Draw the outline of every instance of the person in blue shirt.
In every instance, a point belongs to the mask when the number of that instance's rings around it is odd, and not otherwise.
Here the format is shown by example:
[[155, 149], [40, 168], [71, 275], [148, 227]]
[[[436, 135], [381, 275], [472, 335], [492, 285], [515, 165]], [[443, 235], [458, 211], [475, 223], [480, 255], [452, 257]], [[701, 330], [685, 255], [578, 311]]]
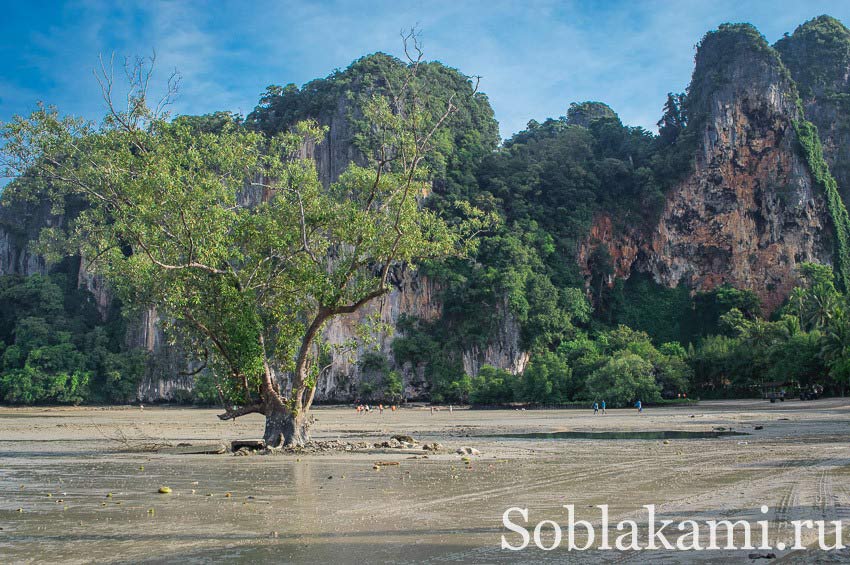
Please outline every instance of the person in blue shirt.
[[642, 413], [642, 404], [641, 400], [638, 400], [635, 405], [635, 406], [638, 410], [639, 413]]
[[598, 414], [599, 406], [597, 402], [594, 402], [593, 407], [594, 415], [596, 415]]
[[603, 416], [604, 415], [606, 414], [606, 402], [604, 399], [601, 403], [601, 408]]

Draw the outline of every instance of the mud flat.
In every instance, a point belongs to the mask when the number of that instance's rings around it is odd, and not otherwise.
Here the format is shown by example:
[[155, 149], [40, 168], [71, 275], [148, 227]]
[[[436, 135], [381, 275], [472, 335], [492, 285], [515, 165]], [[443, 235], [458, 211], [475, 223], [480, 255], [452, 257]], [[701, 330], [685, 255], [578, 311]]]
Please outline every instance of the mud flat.
[[[660, 519], [770, 520], [771, 541], [793, 542], [792, 519], [843, 520], [850, 531], [850, 400], [772, 403], [761, 401], [704, 402], [695, 407], [613, 411], [594, 417], [591, 411], [498, 411], [405, 409], [358, 415], [350, 408], [318, 408], [313, 438], [374, 445], [401, 433], [420, 442], [414, 449], [366, 449], [285, 455], [187, 454], [193, 446], [227, 444], [233, 439], [258, 437], [263, 427], [260, 416], [220, 423], [214, 410], [179, 408], [0, 408], [0, 563], [169, 562], [305, 562], [309, 563], [440, 562], [747, 562], [750, 551], [648, 552], [533, 550], [510, 552], [499, 549], [502, 533], [518, 544], [519, 536], [504, 529], [501, 515], [510, 506], [528, 507], [531, 526], [546, 518], [566, 524], [565, 504], [575, 504], [577, 517], [599, 524], [598, 504], [609, 504], [610, 521], [645, 518], [643, 504], [655, 504]], [[748, 434], [692, 439], [600, 439], [504, 437], [509, 434], [568, 432], [628, 432], [706, 432], [731, 430]], [[848, 551], [774, 551], [783, 562], [849, 561]], [[419, 451], [422, 444], [437, 442], [445, 447], [439, 452]], [[458, 455], [460, 447], [475, 447], [481, 455]], [[807, 545], [817, 540], [814, 533], [805, 538]]]

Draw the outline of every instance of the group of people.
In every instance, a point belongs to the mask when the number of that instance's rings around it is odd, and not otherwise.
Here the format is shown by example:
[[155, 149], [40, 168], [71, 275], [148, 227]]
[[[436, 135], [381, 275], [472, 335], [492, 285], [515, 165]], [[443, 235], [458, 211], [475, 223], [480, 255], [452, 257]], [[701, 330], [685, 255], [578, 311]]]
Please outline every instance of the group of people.
[[[366, 404], [357, 404], [355, 409], [358, 414], [364, 414], [371, 411], [376, 410], [382, 415], [385, 408], [384, 404], [379, 404], [377, 407]], [[398, 409], [396, 405], [391, 405], [386, 407], [387, 408], [394, 412]]]
[[[594, 415], [598, 415], [601, 407], [602, 415], [607, 414], [606, 407], [606, 401], [602, 399], [601, 406], [599, 402], [594, 402], [592, 408], [593, 406], [593, 411]], [[638, 411], [638, 413], [642, 413], [642, 401], [638, 399], [634, 406]]]

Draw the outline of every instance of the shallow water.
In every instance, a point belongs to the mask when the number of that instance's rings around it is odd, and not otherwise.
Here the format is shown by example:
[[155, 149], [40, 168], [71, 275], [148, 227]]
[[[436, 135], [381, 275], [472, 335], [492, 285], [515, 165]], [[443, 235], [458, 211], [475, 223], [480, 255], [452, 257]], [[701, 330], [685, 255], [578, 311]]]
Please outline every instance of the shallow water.
[[[642, 505], [655, 504], [666, 519], [763, 518], [757, 511], [762, 504], [770, 506], [771, 533], [787, 536], [790, 518], [850, 519], [850, 404], [836, 401], [777, 407], [764, 403], [711, 405], [684, 410], [659, 410], [639, 416], [630, 411], [610, 411], [604, 420], [574, 411], [458, 411], [435, 414], [408, 408], [391, 414], [362, 416], [345, 409], [318, 409], [317, 439], [359, 438], [374, 442], [402, 432], [426, 442], [439, 441], [447, 448], [439, 454], [418, 455], [390, 452], [235, 457], [231, 455], [179, 455], [128, 451], [117, 441], [126, 439], [135, 445], [156, 441], [203, 443], [253, 437], [263, 428], [261, 418], [219, 423], [214, 411], [183, 409], [108, 410], [74, 409], [52, 411], [49, 419], [38, 419], [39, 409], [15, 411], [0, 408], [0, 563], [229, 563], [296, 562], [300, 563], [575, 562], [746, 562], [747, 551], [683, 554], [543, 551], [506, 552], [500, 549], [503, 511], [515, 505], [529, 509], [530, 525], [544, 519], [565, 520], [564, 504], [575, 504], [577, 518], [598, 522], [597, 504], [609, 504], [612, 520], [638, 516]], [[765, 427], [746, 442], [696, 439], [713, 427], [749, 429], [756, 423]], [[584, 429], [581, 441], [552, 441], [548, 430]], [[463, 445], [479, 449], [482, 455], [465, 459], [454, 451]], [[641, 434], [645, 442], [592, 434]], [[663, 443], [670, 430], [689, 433], [678, 441]], [[399, 465], [372, 468], [375, 461], [397, 461]], [[156, 493], [165, 484], [174, 491], [167, 496]], [[661, 434], [647, 441], [646, 432]]]
[[600, 440], [660, 440], [683, 439], [703, 439], [730, 436], [746, 436], [751, 434], [741, 432], [729, 431], [710, 431], [706, 432], [696, 431], [676, 431], [663, 430], [659, 431], [617, 431], [595, 432], [562, 431], [556, 432], [539, 432], [508, 434], [484, 437], [497, 437], [515, 439], [577, 439]]

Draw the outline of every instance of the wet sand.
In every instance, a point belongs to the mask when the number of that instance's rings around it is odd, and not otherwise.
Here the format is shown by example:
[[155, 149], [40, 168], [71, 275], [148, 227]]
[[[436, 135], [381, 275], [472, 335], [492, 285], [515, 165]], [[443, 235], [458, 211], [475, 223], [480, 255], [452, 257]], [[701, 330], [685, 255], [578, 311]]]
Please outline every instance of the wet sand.
[[[578, 519], [599, 523], [598, 504], [609, 504], [611, 521], [646, 518], [641, 506], [654, 503], [661, 519], [770, 520], [771, 541], [793, 542], [792, 519], [850, 520], [850, 399], [773, 403], [762, 401], [704, 402], [694, 407], [614, 411], [594, 417], [591, 411], [507, 411], [443, 410], [432, 415], [426, 407], [359, 415], [349, 408], [317, 408], [313, 439], [379, 442], [394, 434], [409, 434], [421, 442], [441, 442], [447, 450], [424, 457], [396, 451], [263, 456], [193, 455], [138, 450], [153, 445], [202, 444], [261, 436], [262, 418], [252, 415], [230, 423], [217, 420], [215, 410], [180, 408], [0, 408], [0, 563], [94, 562], [303, 562], [307, 563], [468, 562], [746, 562], [749, 551], [651, 552], [500, 550], [502, 533], [514, 544], [520, 538], [502, 527], [502, 513], [510, 506], [528, 507], [531, 526], [544, 518], [566, 523], [564, 504], [575, 504]], [[703, 439], [642, 440], [522, 439], [485, 436], [534, 432], [712, 431], [717, 426], [751, 434]], [[849, 561], [850, 552], [775, 551], [782, 562]], [[467, 462], [454, 451], [464, 445], [482, 451]], [[372, 468], [375, 461], [398, 461], [400, 465]], [[157, 494], [159, 486], [170, 486], [172, 494]]]

